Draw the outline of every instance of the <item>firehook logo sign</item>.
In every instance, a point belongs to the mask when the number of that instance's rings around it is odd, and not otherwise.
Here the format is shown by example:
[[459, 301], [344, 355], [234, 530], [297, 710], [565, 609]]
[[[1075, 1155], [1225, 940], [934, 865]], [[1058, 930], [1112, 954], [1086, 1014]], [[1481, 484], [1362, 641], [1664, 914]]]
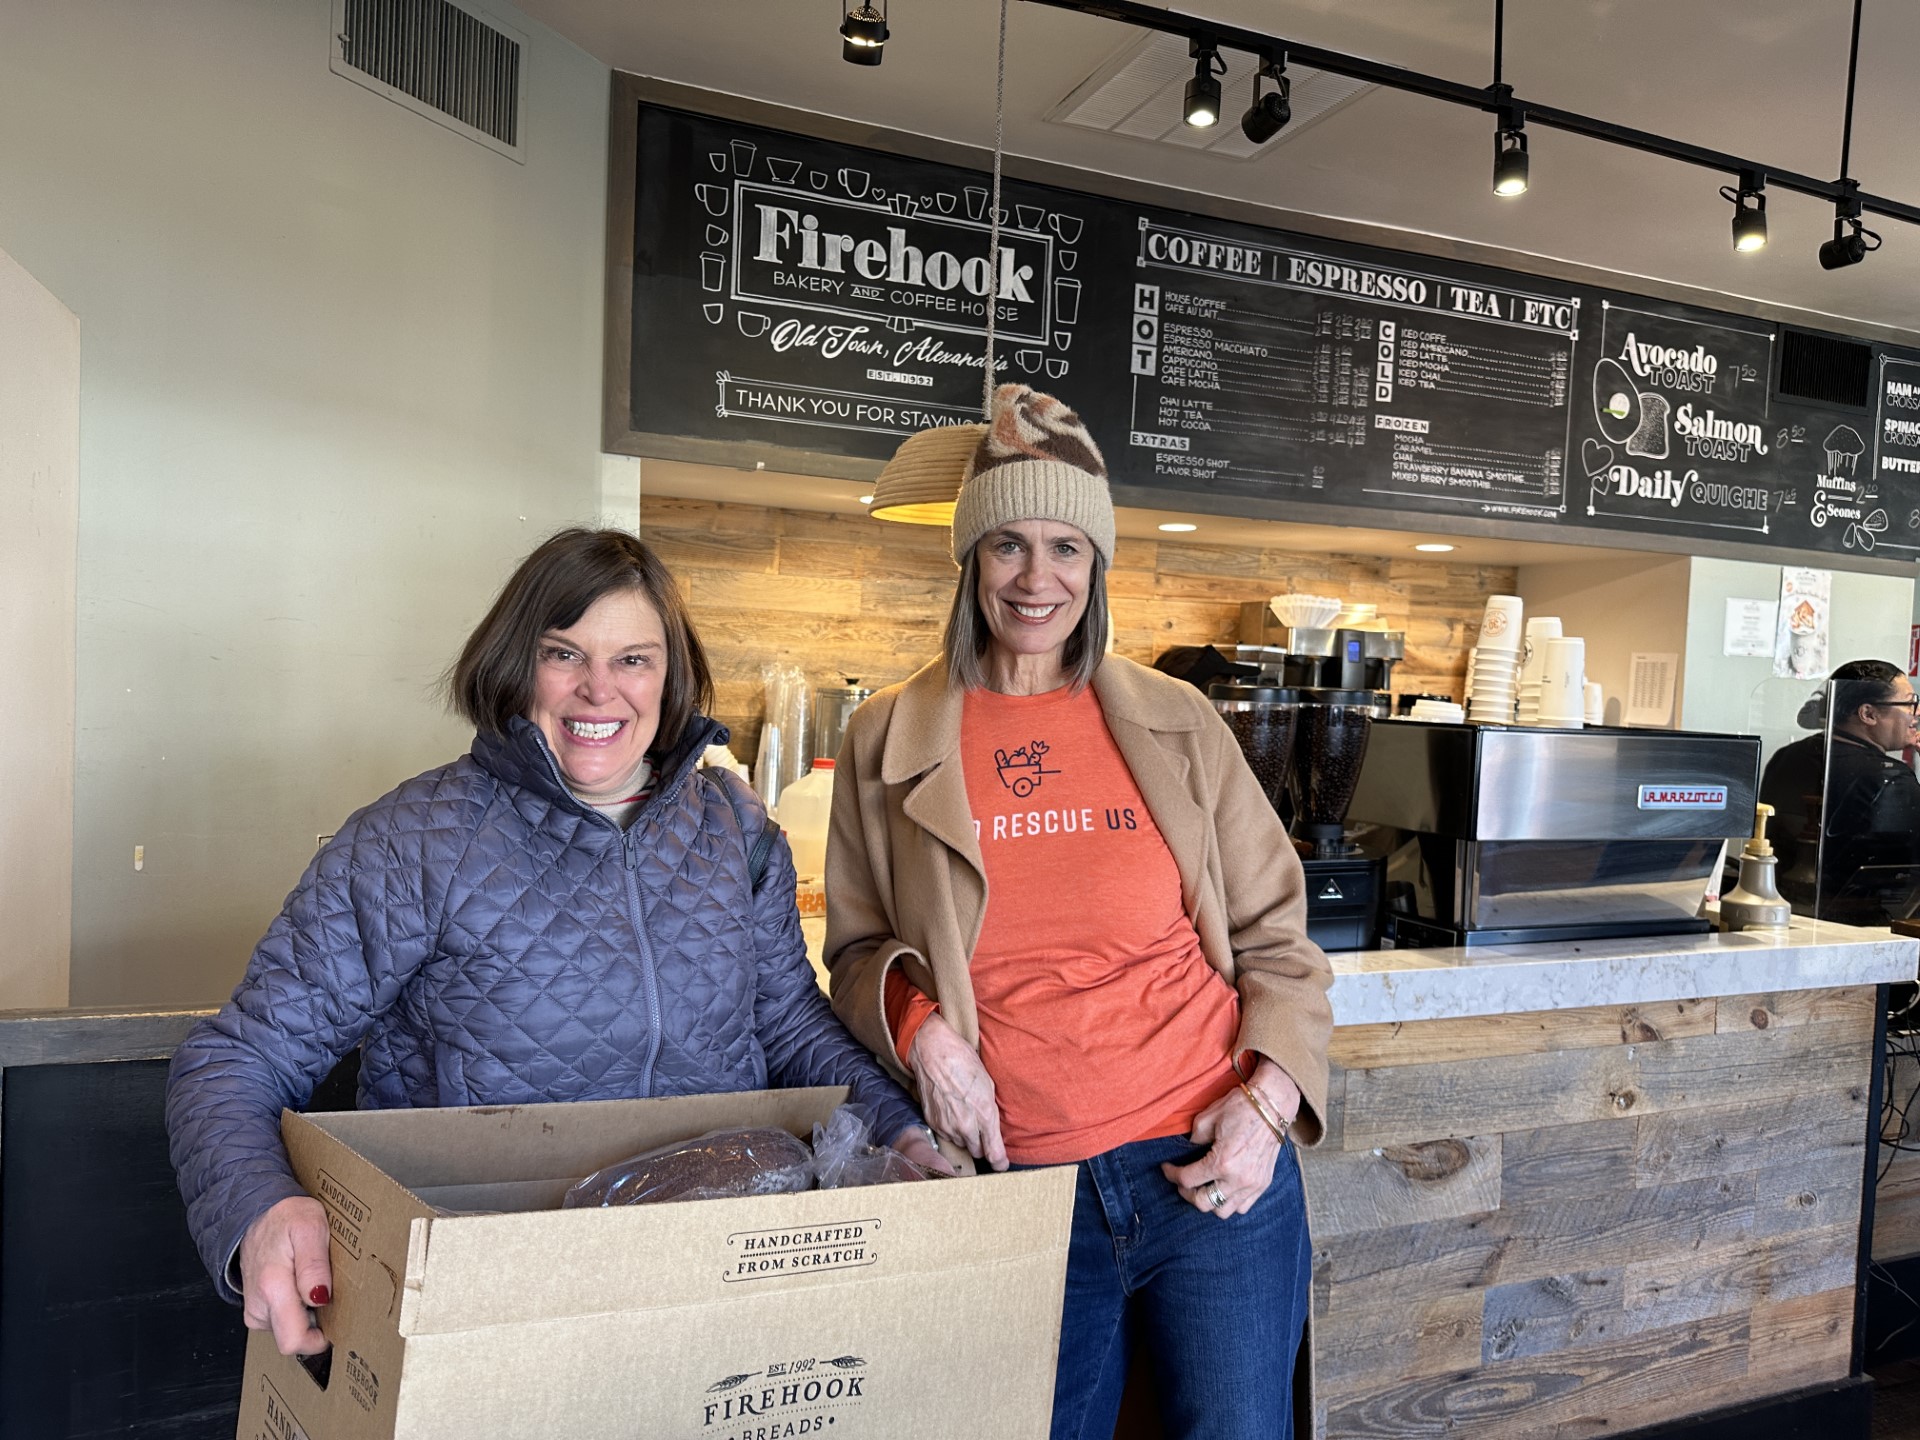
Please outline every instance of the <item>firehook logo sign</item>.
[[1642, 810], [1707, 810], [1724, 811], [1727, 807], [1728, 787], [1717, 785], [1641, 785], [1638, 790], [1638, 807]]
[[844, 1354], [829, 1358], [805, 1357], [775, 1361], [762, 1370], [729, 1374], [708, 1385], [702, 1404], [700, 1433], [715, 1440], [791, 1440], [796, 1437], [825, 1434], [837, 1422], [851, 1418], [867, 1398], [868, 1362], [863, 1356]]

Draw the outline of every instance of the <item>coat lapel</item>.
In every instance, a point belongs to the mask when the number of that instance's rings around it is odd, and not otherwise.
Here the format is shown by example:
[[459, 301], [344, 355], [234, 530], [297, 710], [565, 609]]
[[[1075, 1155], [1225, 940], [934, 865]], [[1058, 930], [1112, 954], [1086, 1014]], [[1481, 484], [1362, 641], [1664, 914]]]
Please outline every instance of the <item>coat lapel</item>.
[[1210, 857], [1207, 852], [1211, 826], [1188, 783], [1191, 761], [1171, 735], [1200, 728], [1190, 705], [1168, 703], [1164, 677], [1154, 673], [1144, 677], [1132, 663], [1111, 655], [1098, 667], [1093, 682], [1108, 728], [1180, 870], [1183, 899], [1189, 915], [1195, 913]]
[[904, 685], [895, 706], [882, 759], [882, 780], [888, 784], [912, 784], [901, 805], [905, 816], [944, 845], [962, 864], [951, 866], [949, 877], [960, 939], [969, 954], [984, 916], [986, 879], [959, 751], [963, 694], [948, 684], [944, 661], [936, 661], [916, 673]]

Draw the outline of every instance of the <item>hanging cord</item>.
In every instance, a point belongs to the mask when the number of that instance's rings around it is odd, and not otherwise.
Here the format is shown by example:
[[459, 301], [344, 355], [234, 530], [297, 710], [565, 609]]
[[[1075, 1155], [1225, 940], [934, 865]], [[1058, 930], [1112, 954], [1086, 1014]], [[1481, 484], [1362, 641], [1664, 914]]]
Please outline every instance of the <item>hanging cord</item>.
[[996, 75], [995, 126], [992, 162], [992, 190], [990, 204], [990, 223], [988, 311], [983, 388], [983, 415], [991, 421], [996, 368], [995, 363], [996, 322], [1000, 253], [1001, 176], [1004, 135], [1004, 82], [1006, 63], [1007, 20], [1009, 0], [1000, 0], [999, 31]]

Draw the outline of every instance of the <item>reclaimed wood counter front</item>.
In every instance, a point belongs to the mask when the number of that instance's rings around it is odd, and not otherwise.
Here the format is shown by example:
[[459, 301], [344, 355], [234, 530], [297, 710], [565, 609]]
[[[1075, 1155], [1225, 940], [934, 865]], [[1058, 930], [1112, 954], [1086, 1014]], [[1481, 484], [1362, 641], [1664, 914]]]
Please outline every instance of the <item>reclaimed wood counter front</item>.
[[1313, 1231], [1312, 1410], [1316, 1437], [1613, 1435], [1846, 1379], [1853, 1369], [1853, 1332], [1879, 984], [1912, 977], [1920, 946], [1882, 932], [1806, 923], [1782, 939], [1708, 936], [1511, 948], [1338, 954], [1328, 1139], [1302, 1155]]

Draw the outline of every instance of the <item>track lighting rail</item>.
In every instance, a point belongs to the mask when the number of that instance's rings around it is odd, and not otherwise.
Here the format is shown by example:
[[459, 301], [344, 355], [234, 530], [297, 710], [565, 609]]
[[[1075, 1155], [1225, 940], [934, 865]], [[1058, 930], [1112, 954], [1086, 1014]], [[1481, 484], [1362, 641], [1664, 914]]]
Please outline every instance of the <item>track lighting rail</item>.
[[1029, 3], [1067, 10], [1256, 56], [1284, 53], [1288, 62], [1500, 116], [1516, 112], [1528, 127], [1549, 127], [1728, 175], [1764, 174], [1768, 190], [1794, 192], [1831, 203], [1846, 201], [1864, 211], [1920, 225], [1920, 206], [1861, 191], [1851, 180], [1825, 180], [1736, 155], [1517, 97], [1505, 85], [1479, 87], [1130, 0], [1025, 0]]

